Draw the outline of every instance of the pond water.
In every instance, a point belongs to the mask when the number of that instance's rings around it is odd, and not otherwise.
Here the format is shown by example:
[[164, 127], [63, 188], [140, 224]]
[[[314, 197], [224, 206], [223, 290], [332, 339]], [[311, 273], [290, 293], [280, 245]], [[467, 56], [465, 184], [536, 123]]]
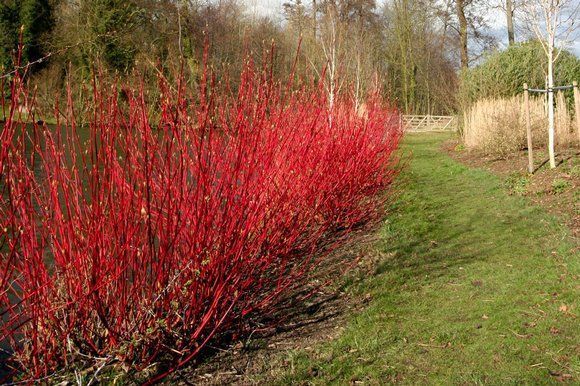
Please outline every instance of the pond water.
[[[11, 347], [7, 340], [0, 341], [0, 385], [10, 380], [6, 379], [10, 374], [6, 361], [11, 354]], [[23, 134], [25, 134], [25, 154], [30, 157], [32, 149], [32, 138], [35, 132], [35, 125], [30, 124], [20, 127], [16, 131], [15, 137], [19, 137]], [[80, 126], [76, 129], [80, 144], [85, 144], [89, 139], [89, 130], [88, 126]], [[35, 157], [33, 165], [36, 177], [42, 180], [45, 173], [39, 157]], [[54, 136], [57, 134], [57, 125], [45, 125], [42, 126], [36, 125], [36, 130], [39, 134], [43, 127], [48, 128]], [[2, 176], [0, 176], [0, 193], [5, 196], [5, 182]], [[3, 314], [3, 311], [0, 307], [0, 315], [2, 315], [1, 323], [6, 323], [9, 315]], [[61, 128], [60, 136], [65, 142], [67, 137], [65, 128]], [[6, 253], [7, 246], [4, 246], [0, 253]], [[13, 294], [10, 300], [13, 301], [17, 300]], [[4, 130], [3, 122], [0, 126], [0, 130]], [[45, 141], [41, 141], [41, 147], [45, 145]], [[22, 133], [24, 129], [26, 133]], [[70, 154], [68, 158], [70, 162]]]

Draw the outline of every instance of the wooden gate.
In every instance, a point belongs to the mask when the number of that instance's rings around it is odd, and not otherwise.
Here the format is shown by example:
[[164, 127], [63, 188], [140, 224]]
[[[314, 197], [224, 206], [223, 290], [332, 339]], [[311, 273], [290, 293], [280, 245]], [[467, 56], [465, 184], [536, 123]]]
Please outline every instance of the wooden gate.
[[402, 124], [405, 131], [412, 132], [422, 132], [445, 131], [457, 131], [457, 121], [456, 117], [452, 116], [422, 115], [402, 115]]

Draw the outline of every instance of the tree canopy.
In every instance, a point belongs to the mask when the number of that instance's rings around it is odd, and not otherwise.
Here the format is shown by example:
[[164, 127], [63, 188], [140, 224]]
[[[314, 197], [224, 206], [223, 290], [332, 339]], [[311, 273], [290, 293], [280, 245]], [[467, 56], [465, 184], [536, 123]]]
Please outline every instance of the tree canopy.
[[[460, 89], [463, 102], [470, 103], [482, 98], [501, 97], [510, 97], [522, 92], [524, 83], [527, 83], [530, 88], [546, 89], [546, 76], [547, 58], [539, 41], [532, 41], [514, 44], [505, 50], [490, 53], [480, 65], [462, 72]], [[580, 59], [564, 49], [555, 63], [555, 85], [571, 84], [574, 80], [580, 79]]]

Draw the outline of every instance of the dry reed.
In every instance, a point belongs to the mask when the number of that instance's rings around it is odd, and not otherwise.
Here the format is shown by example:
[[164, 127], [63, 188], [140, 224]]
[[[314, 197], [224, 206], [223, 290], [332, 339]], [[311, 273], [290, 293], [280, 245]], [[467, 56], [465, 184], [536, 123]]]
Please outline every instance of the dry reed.
[[[467, 148], [480, 151], [489, 155], [504, 157], [516, 151], [526, 149], [526, 121], [524, 100], [523, 96], [519, 95], [508, 99], [484, 99], [474, 103], [464, 115], [464, 125], [463, 138]], [[547, 107], [544, 99], [540, 97], [531, 97], [529, 105], [533, 140], [534, 146], [544, 146], [547, 142], [548, 132]], [[556, 99], [555, 133], [557, 146], [564, 147], [574, 143], [572, 116], [568, 111], [563, 95], [559, 95]]]

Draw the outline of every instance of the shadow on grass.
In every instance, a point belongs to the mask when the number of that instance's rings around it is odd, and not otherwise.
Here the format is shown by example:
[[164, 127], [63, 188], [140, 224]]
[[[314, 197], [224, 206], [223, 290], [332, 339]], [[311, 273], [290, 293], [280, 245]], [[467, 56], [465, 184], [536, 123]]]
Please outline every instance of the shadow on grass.
[[[416, 277], [428, 275], [433, 277], [444, 276], [451, 267], [465, 265], [475, 260], [482, 260], [487, 257], [487, 253], [493, 250], [492, 248], [475, 252], [461, 254], [460, 256], [448, 254], [443, 251], [438, 250], [437, 245], [430, 249], [424, 243], [429, 243], [428, 238], [422, 238], [418, 237], [408, 243], [385, 249], [386, 253], [396, 251], [394, 256], [381, 262], [376, 269], [375, 274], [379, 275], [389, 271], [405, 272], [406, 281], [411, 281]], [[437, 240], [436, 244], [451, 244], [461, 232], [458, 232]]]

